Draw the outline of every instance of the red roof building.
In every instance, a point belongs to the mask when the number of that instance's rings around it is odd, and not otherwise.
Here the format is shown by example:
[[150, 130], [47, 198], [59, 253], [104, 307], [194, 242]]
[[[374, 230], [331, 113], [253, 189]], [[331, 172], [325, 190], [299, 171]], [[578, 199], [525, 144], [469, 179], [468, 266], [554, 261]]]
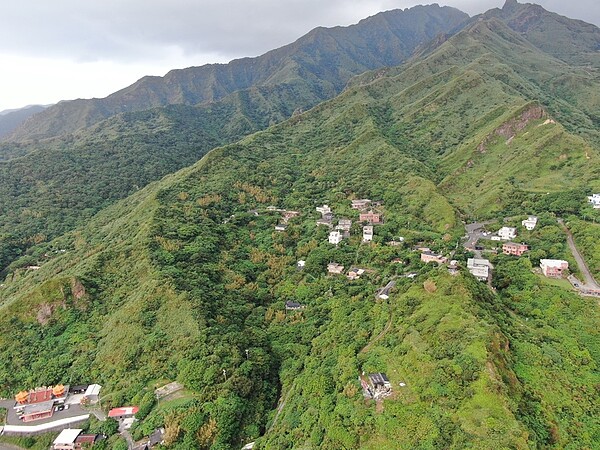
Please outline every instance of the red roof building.
[[139, 407], [135, 406], [129, 406], [131, 407], [126, 407], [114, 408], [109, 411], [108, 416], [112, 418], [120, 418], [131, 417], [135, 415], [139, 410]]

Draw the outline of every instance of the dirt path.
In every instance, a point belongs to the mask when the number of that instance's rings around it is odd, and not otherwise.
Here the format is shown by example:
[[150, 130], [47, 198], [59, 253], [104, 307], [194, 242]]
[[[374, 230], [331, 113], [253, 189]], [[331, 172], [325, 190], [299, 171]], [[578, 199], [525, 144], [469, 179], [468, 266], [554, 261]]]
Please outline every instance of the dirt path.
[[384, 337], [391, 327], [393, 318], [393, 314], [391, 313], [390, 312], [390, 316], [383, 330], [364, 347], [359, 353], [364, 353], [368, 352], [373, 345], [382, 338]]
[[595, 289], [600, 289], [600, 287], [592, 275], [584, 259], [576, 247], [573, 236], [569, 229], [565, 225], [563, 220], [559, 218], [558, 221], [567, 235], [567, 241], [571, 251], [579, 267], [579, 269], [583, 275], [586, 285]]
[[279, 403], [275, 417], [274, 417], [272, 422], [269, 426], [265, 434], [269, 433], [274, 426], [275, 426], [282, 411], [285, 406], [285, 405], [288, 400], [290, 395], [294, 388], [294, 385], [292, 385], [285, 395], [281, 397]]

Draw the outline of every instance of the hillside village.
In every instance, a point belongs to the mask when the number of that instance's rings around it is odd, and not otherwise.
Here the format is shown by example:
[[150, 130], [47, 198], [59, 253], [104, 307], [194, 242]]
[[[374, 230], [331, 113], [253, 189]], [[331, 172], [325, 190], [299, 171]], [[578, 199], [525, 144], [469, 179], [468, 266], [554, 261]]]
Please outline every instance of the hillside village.
[[[373, 291], [374, 300], [380, 302], [394, 301], [393, 294], [397, 281], [403, 278], [411, 282], [418, 280], [417, 275], [425, 270], [444, 267], [451, 276], [468, 273], [481, 282], [488, 284], [491, 290], [495, 265], [503, 264], [502, 257], [515, 258], [527, 257], [535, 248], [520, 240], [538, 242], [533, 237], [538, 226], [547, 226], [557, 220], [546, 214], [541, 222], [537, 216], [505, 219], [500, 222], [516, 224], [512, 226], [504, 225], [494, 228], [494, 222], [466, 224], [467, 234], [461, 238], [462, 245], [442, 240], [419, 241], [419, 233], [409, 233], [410, 239], [394, 234], [393, 240], [386, 240], [390, 232], [378, 233], [384, 223], [384, 204], [366, 199], [346, 200], [343, 216], [338, 218], [333, 208], [326, 204], [315, 208], [317, 216], [313, 223], [315, 233], [324, 241], [324, 245], [356, 253], [356, 259], [347, 267], [333, 260], [327, 262], [325, 272], [330, 276], [344, 275], [349, 283], [367, 278], [370, 282], [380, 280], [384, 283]], [[86, 434], [83, 429], [70, 429], [74, 425], [88, 422], [91, 413], [101, 418], [116, 418], [135, 449], [150, 448], [158, 442], [156, 436], [135, 446], [127, 432], [134, 422], [138, 407], [112, 408], [106, 416], [98, 409], [101, 385], [94, 385], [44, 387], [18, 393], [13, 404], [3, 431], [5, 435], [29, 435], [64, 429], [55, 440], [53, 448], [62, 450], [80, 448], [83, 443], [89, 445], [104, 438], [101, 434]], [[573, 289], [585, 296], [600, 296], [598, 285], [587, 285], [575, 277], [579, 270], [577, 266], [569, 272], [569, 260], [540, 258], [538, 267], [532, 271], [550, 279], [568, 279]], [[284, 235], [314, 214], [310, 210], [296, 211], [269, 206], [263, 209], [254, 209], [248, 212], [252, 216], [275, 222], [273, 232]], [[363, 374], [359, 378], [366, 399], [376, 401], [378, 411], [383, 408], [385, 398], [395, 398], [394, 390], [408, 388], [404, 380], [394, 385], [385, 373]], [[388, 261], [384, 265], [360, 257], [361, 247], [385, 247]], [[297, 315], [311, 314], [307, 309], [311, 306], [290, 298], [283, 303], [290, 320], [299, 320]], [[311, 253], [294, 265], [299, 273], [304, 272]], [[37, 428], [20, 426], [26, 423], [33, 423]], [[377, 339], [383, 337], [385, 329]]]

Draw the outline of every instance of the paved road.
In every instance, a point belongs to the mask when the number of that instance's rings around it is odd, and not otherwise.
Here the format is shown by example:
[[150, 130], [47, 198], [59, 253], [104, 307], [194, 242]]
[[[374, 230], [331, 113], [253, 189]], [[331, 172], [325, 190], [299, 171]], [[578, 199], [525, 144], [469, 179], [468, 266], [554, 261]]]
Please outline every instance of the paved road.
[[0, 443], [0, 450], [23, 450], [22, 447], [17, 446], [15, 445], [4, 443]]
[[466, 224], [465, 227], [467, 235], [467, 239], [464, 244], [465, 249], [474, 250], [475, 245], [479, 239], [484, 236], [481, 230], [487, 225], [495, 222], [495, 220], [488, 220], [488, 221]]
[[569, 229], [565, 226], [563, 219], [557, 219], [559, 223], [567, 234], [567, 242], [583, 276], [587, 287], [594, 289], [600, 289], [600, 287], [592, 275], [584, 259], [576, 247], [572, 234]]

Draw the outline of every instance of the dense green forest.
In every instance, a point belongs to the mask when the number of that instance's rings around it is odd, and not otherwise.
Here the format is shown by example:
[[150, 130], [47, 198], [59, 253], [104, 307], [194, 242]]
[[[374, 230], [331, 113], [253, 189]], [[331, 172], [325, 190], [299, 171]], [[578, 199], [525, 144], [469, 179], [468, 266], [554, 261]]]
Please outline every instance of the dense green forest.
[[[357, 79], [339, 96], [236, 143], [214, 149], [197, 163], [136, 191], [55, 240], [38, 244], [11, 269], [42, 260], [40, 270], [12, 270], [0, 289], [0, 361], [0, 396], [39, 384], [93, 382], [103, 384], [103, 407], [139, 404], [141, 411], [131, 433], [137, 440], [164, 425], [167, 448], [225, 450], [256, 441], [255, 448], [274, 449], [595, 448], [600, 440], [600, 348], [598, 299], [579, 297], [565, 280], [544, 279], [535, 269], [541, 258], [566, 258], [576, 272], [558, 217], [564, 217], [595, 274], [599, 272], [593, 244], [599, 215], [587, 204], [586, 194], [600, 189], [596, 117], [598, 78], [539, 49], [491, 13], [405, 65]], [[491, 285], [476, 280], [465, 268], [472, 253], [463, 249], [464, 220], [491, 219], [490, 227], [514, 224], [531, 250], [520, 258], [489, 252], [494, 269]], [[330, 205], [336, 219], [352, 219], [351, 234], [338, 245], [328, 244], [329, 227], [316, 225], [318, 205]], [[371, 198], [384, 223], [375, 225], [373, 242], [362, 242], [362, 225], [351, 199]], [[393, 395], [375, 401], [364, 397], [359, 376], [381, 371], [388, 375]], [[458, 261], [458, 274], [451, 274], [445, 265], [424, 264], [416, 247], [426, 247]], [[186, 386], [180, 398], [156, 403], [152, 390], [173, 379]], [[568, 76], [586, 76], [586, 82], [548, 91], [544, 87]], [[520, 226], [520, 219], [536, 213], [539, 225], [529, 233]], [[283, 220], [283, 210], [296, 212], [283, 232], [274, 230]], [[352, 266], [366, 270], [357, 280], [344, 276]], [[344, 275], [327, 273], [332, 261], [345, 266]], [[114, 435], [102, 446], [120, 449], [124, 442]], [[116, 433], [111, 424], [91, 423], [91, 429]], [[376, 294], [391, 281], [389, 297]], [[508, 3], [503, 13], [513, 17], [515, 5]], [[286, 301], [301, 304], [298, 310], [286, 309]]]

